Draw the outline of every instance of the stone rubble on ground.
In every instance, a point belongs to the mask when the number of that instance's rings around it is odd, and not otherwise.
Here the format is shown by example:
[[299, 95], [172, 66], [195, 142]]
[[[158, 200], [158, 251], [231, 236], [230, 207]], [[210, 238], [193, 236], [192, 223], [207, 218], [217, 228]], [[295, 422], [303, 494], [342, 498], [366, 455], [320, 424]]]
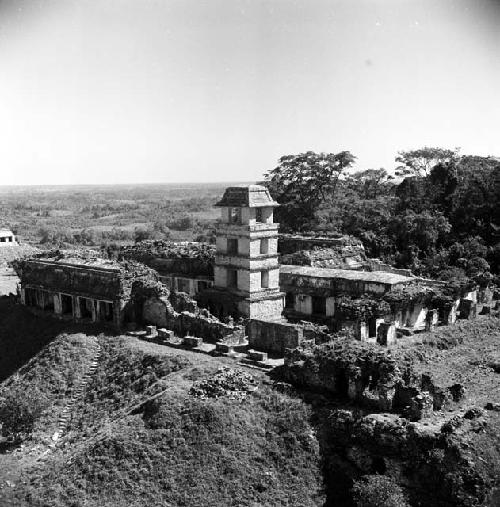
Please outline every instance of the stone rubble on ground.
[[256, 381], [253, 376], [245, 372], [227, 367], [222, 367], [217, 370], [215, 374], [208, 378], [198, 382], [194, 383], [190, 391], [191, 395], [202, 399], [213, 398], [218, 398], [226, 396], [232, 399], [236, 399], [243, 400], [249, 392], [257, 390]]

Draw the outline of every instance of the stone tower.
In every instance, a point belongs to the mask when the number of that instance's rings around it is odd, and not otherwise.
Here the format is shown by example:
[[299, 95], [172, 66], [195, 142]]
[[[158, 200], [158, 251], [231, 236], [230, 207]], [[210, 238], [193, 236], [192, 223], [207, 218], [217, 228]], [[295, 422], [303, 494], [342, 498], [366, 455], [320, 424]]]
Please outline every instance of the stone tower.
[[222, 198], [216, 205], [221, 208], [221, 222], [217, 230], [217, 249], [214, 270], [215, 289], [227, 294], [240, 315], [250, 318], [280, 318], [284, 305], [284, 295], [279, 288], [279, 266], [277, 249], [278, 235], [278, 224], [273, 222], [273, 210], [279, 204], [273, 200], [265, 187], [257, 185], [227, 188]]

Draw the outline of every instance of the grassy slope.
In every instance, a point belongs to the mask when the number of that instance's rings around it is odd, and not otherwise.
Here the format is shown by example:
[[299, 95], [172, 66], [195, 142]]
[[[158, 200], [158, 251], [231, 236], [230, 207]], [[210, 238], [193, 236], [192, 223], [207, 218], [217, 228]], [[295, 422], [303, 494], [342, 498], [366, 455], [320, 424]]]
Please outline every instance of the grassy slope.
[[65, 323], [52, 319], [42, 319], [33, 315], [25, 308], [12, 302], [9, 298], [0, 298], [0, 381], [5, 379], [39, 352], [44, 346], [52, 341], [68, 327]]
[[500, 320], [499, 315], [484, 317], [469, 321], [458, 321], [455, 325], [439, 328], [433, 333], [427, 333], [416, 336], [413, 340], [400, 342], [402, 350], [413, 350], [418, 352], [419, 361], [415, 364], [416, 368], [423, 373], [430, 373], [437, 384], [447, 386], [457, 383], [462, 384], [465, 388], [465, 399], [463, 405], [470, 407], [483, 407], [487, 402], [500, 403]]
[[273, 391], [262, 372], [255, 373], [260, 381], [259, 389], [242, 402], [228, 398], [202, 400], [188, 394], [193, 381], [207, 377], [226, 361], [142, 343], [130, 338], [101, 338], [103, 357], [93, 382], [89, 386], [85, 401], [78, 406], [68, 434], [59, 448], [40, 466], [26, 466], [14, 491], [0, 491], [0, 504], [11, 495], [16, 505], [110, 507], [151, 505], [202, 506], [249, 505], [286, 505], [303, 506], [322, 505], [324, 501], [319, 447], [309, 420], [309, 408], [301, 401]]

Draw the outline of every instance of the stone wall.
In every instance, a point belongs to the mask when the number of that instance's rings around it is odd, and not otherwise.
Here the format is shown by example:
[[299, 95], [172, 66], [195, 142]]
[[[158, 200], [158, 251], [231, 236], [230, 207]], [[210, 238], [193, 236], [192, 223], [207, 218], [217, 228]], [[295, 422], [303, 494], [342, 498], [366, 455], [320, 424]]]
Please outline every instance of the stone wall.
[[140, 290], [139, 303], [142, 309], [141, 319], [143, 324], [153, 325], [173, 330], [179, 337], [189, 335], [199, 337], [209, 341], [218, 341], [235, 334], [243, 336], [243, 329], [233, 324], [224, 323], [212, 315], [207, 310], [198, 308], [197, 303], [186, 295], [181, 293], [169, 293], [164, 287], [161, 294], [150, 291]]
[[302, 326], [280, 321], [271, 321], [251, 319], [246, 326], [246, 331], [250, 347], [259, 350], [284, 355], [286, 349], [298, 347], [304, 341], [304, 330]]

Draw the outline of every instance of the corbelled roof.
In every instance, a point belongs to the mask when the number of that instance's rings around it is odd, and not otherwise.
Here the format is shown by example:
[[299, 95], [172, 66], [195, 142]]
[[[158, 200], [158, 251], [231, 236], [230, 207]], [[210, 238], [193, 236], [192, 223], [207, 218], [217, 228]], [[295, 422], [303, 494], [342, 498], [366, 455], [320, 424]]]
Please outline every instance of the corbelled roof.
[[249, 185], [245, 186], [227, 187], [221, 200], [215, 204], [215, 206], [222, 207], [263, 207], [270, 206], [275, 207], [279, 205], [277, 202], [272, 199], [266, 187], [258, 185]]

